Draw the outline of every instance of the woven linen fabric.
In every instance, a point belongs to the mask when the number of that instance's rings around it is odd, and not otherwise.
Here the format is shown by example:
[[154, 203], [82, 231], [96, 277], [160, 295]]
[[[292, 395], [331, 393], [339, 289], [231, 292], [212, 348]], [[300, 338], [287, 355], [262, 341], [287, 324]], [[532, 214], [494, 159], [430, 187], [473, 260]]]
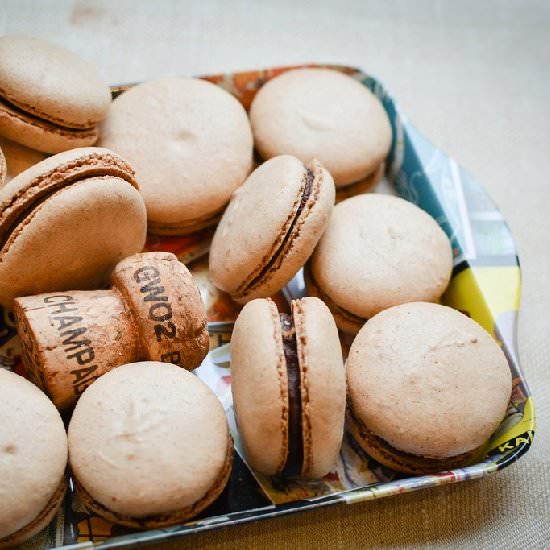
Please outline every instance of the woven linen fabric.
[[355, 505], [343, 505], [191, 536], [148, 548], [184, 549], [199, 548], [317, 549], [322, 548], [478, 548], [541, 549], [550, 547], [550, 230], [550, 41], [550, 4], [544, 0], [533, 1], [441, 2], [425, 0], [414, 2], [348, 0], [340, 1], [206, 1], [68, 0], [48, 3], [26, 0], [3, 0], [0, 6], [0, 34], [25, 33], [57, 41], [96, 63], [109, 83], [132, 82], [169, 75], [191, 75], [314, 61], [353, 64], [379, 77], [410, 120], [428, 138], [472, 173], [498, 204], [515, 237], [522, 265], [523, 291], [519, 331], [520, 364], [534, 396], [537, 426], [533, 448], [513, 466], [486, 478]]

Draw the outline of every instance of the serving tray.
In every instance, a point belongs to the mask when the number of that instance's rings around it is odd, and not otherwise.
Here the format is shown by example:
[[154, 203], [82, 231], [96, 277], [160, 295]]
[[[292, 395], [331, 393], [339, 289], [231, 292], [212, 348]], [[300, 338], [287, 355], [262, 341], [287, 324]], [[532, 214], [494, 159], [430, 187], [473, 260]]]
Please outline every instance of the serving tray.
[[[150, 237], [146, 249], [171, 251], [192, 268], [208, 308], [211, 351], [196, 373], [213, 389], [223, 403], [235, 441], [235, 460], [230, 482], [220, 497], [198, 517], [182, 525], [156, 530], [133, 532], [86, 513], [76, 498], [71, 480], [64, 506], [50, 526], [22, 547], [31, 549], [59, 547], [74, 549], [128, 547], [178, 538], [188, 534], [341, 503], [348, 504], [481, 477], [510, 465], [529, 449], [535, 433], [535, 417], [532, 397], [520, 367], [517, 351], [516, 328], [520, 296], [520, 267], [513, 240], [503, 217], [478, 183], [453, 160], [437, 149], [408, 122], [393, 99], [376, 79], [356, 68], [330, 65], [307, 65], [334, 69], [349, 75], [368, 87], [380, 98], [391, 120], [393, 140], [387, 164], [386, 182], [393, 192], [425, 209], [438, 221], [451, 240], [454, 254], [454, 276], [441, 302], [462, 311], [477, 321], [498, 341], [507, 357], [513, 377], [513, 391], [506, 417], [485, 447], [480, 463], [434, 475], [407, 477], [382, 466], [363, 452], [347, 433], [336, 465], [332, 472], [318, 481], [285, 481], [259, 476], [251, 472], [243, 461], [239, 438], [235, 428], [230, 388], [230, 333], [238, 308], [229, 298], [208, 286], [207, 263], [199, 258], [207, 252], [213, 229], [185, 237]], [[224, 88], [238, 98], [247, 110], [258, 89], [269, 79], [295, 67], [282, 67], [254, 71], [201, 77]], [[13, 317], [0, 309], [0, 366], [24, 374]], [[305, 291], [300, 272], [277, 298], [282, 305]], [[112, 88], [115, 96], [129, 86]], [[343, 336], [344, 352], [351, 342]]]

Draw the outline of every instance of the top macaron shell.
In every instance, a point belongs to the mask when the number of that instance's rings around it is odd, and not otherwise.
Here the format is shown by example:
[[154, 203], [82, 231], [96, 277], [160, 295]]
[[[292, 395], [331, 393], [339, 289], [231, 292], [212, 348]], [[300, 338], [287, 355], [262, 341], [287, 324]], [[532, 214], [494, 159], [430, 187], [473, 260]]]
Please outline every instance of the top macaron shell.
[[57, 410], [48, 398], [34, 385], [20, 376], [0, 368], [0, 452], [0, 539], [7, 537], [33, 522], [53, 498], [63, 478], [67, 460], [67, 438], [62, 420]]
[[335, 206], [328, 226], [310, 260], [309, 269], [319, 289], [334, 303], [355, 315], [366, 319], [387, 308], [402, 303], [414, 301], [435, 301], [442, 295], [449, 282], [452, 269], [452, 249], [448, 238], [433, 218], [417, 206], [403, 199], [389, 195], [371, 194], [357, 196], [346, 200]]
[[156, 232], [169, 232], [172, 225], [176, 233], [187, 224], [191, 226], [220, 211], [229, 200], [231, 194], [246, 178], [252, 167], [252, 134], [245, 110], [236, 99], [220, 87], [199, 79], [170, 78], [141, 84], [126, 91], [115, 100], [102, 127], [101, 144], [119, 153], [135, 166], [141, 192], [146, 204], [150, 229]]
[[[272, 295], [286, 284], [307, 260], [328, 222], [334, 201], [335, 190], [331, 175], [317, 163], [310, 164], [319, 191], [313, 191], [302, 211], [298, 227], [293, 227], [291, 235], [286, 233], [291, 230], [290, 225], [299, 208], [305, 185], [306, 167], [296, 158], [285, 155], [270, 160], [258, 167], [235, 193], [218, 226], [211, 245], [209, 266], [211, 278], [215, 285], [232, 295], [234, 299], [241, 302]], [[281, 247], [287, 247], [280, 255], [279, 261], [255, 288], [247, 289], [246, 285], [256, 277]], [[287, 243], [283, 242], [286, 236], [290, 239]]]
[[276, 306], [271, 300], [257, 299], [246, 304], [240, 313], [233, 330], [231, 341], [231, 368], [233, 401], [237, 423], [247, 458], [256, 469], [269, 475], [280, 471], [286, 462], [288, 450], [288, 379], [282, 341], [281, 326]]
[[146, 235], [146, 215], [143, 201], [138, 191], [132, 168], [122, 159], [111, 151], [100, 148], [82, 148], [69, 151], [50, 157], [26, 170], [0, 189], [0, 304], [10, 307], [14, 297], [51, 291], [97, 288], [103, 285], [115, 264], [123, 258], [142, 249]]
[[474, 321], [452, 308], [430, 303], [411, 303], [388, 309], [369, 320], [360, 331], [352, 344], [346, 365], [348, 388], [355, 415], [374, 433], [399, 450], [421, 456], [442, 459], [471, 451], [481, 446], [495, 430], [504, 416], [510, 397], [512, 385], [511, 375], [504, 353], [486, 331]]
[[264, 160], [282, 154], [294, 155], [306, 164], [314, 158], [318, 159], [332, 175], [337, 187], [347, 185], [363, 179], [375, 172], [388, 153], [391, 142], [392, 132], [388, 117], [380, 102], [365, 86], [348, 76], [333, 70], [315, 68], [291, 70], [270, 80], [260, 89], [251, 105], [250, 117], [256, 147]]
[[64, 127], [73, 128], [90, 128], [106, 116], [111, 100], [110, 90], [106, 84], [101, 81], [94, 67], [70, 51], [58, 45], [40, 39], [27, 36], [0, 36], [0, 97], [26, 112]]
[[71, 466], [78, 481], [99, 503], [116, 513], [138, 518], [173, 513], [192, 505], [204, 497], [217, 481], [226, 463], [229, 432], [224, 410], [216, 396], [200, 379], [185, 370], [170, 364], [154, 362], [143, 362], [124, 365], [107, 373], [87, 388], [76, 405], [69, 427], [69, 449]]

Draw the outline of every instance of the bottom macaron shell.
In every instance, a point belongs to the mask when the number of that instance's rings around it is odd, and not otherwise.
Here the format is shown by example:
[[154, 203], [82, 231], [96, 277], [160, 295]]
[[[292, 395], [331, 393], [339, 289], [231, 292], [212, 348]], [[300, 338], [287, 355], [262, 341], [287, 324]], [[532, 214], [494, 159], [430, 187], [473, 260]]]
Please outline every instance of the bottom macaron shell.
[[307, 264], [304, 269], [304, 276], [307, 292], [308, 295], [321, 299], [329, 309], [335, 321], [338, 328], [343, 331], [350, 334], [356, 334], [361, 328], [367, 320], [357, 316], [336, 305], [328, 296], [321, 291], [313, 277]]
[[98, 288], [105, 284], [107, 277], [116, 263], [126, 256], [142, 250], [146, 235], [146, 216], [144, 204], [137, 190], [122, 178], [107, 176], [84, 179], [58, 191], [44, 201], [13, 230], [0, 252], [0, 303], [10, 305], [14, 297], [53, 291]]
[[111, 522], [136, 529], [150, 529], [166, 527], [182, 523], [195, 516], [215, 501], [223, 491], [231, 475], [233, 459], [233, 440], [229, 435], [227, 447], [226, 461], [216, 481], [202, 498], [186, 508], [169, 513], [136, 518], [111, 511], [92, 497], [74, 475], [73, 478], [79, 499], [86, 509]]
[[385, 163], [382, 162], [375, 171], [368, 176], [361, 180], [345, 186], [336, 187], [336, 204], [355, 195], [364, 194], [372, 191], [382, 178], [385, 170]]
[[0, 100], [0, 132], [3, 136], [32, 149], [46, 153], [58, 153], [75, 148], [91, 146], [97, 142], [99, 135], [96, 127], [81, 130], [62, 127], [24, 112]]
[[413, 475], [432, 474], [453, 469], [464, 466], [474, 461], [480, 451], [480, 448], [457, 456], [439, 459], [418, 456], [398, 450], [390, 445], [380, 437], [368, 430], [364, 424], [354, 416], [352, 408], [348, 404], [346, 415], [346, 427], [363, 450], [381, 464], [399, 472]]
[[0, 550], [13, 547], [18, 545], [29, 539], [38, 533], [52, 521], [61, 505], [67, 489], [67, 483], [64, 475], [56, 491], [46, 506], [32, 522], [6, 537], [0, 539]]
[[165, 236], [169, 236], [173, 235], [182, 236], [188, 235], [206, 228], [216, 225], [221, 218], [223, 211], [222, 210], [194, 220], [184, 221], [180, 223], [173, 223], [159, 222], [148, 218], [148, 232], [155, 235]]

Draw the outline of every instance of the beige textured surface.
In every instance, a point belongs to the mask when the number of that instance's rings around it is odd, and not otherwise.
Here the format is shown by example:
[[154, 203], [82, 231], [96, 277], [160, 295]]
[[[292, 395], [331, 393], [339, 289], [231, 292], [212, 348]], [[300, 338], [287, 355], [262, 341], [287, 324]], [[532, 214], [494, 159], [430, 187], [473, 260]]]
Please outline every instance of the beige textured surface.
[[324, 0], [313, 3], [284, 0], [277, 2], [206, 2], [64, 1], [39, 3], [20, 0], [4, 0], [0, 6], [0, 33], [26, 32], [58, 41], [97, 63], [103, 76], [108, 82], [122, 82], [177, 74], [184, 75], [315, 60], [356, 64], [380, 77], [418, 128], [442, 149], [450, 153], [483, 184], [501, 208], [515, 236], [522, 262], [524, 291], [519, 331], [521, 361], [534, 395], [539, 425], [533, 449], [517, 463], [490, 478], [352, 506], [342, 506], [191, 537], [161, 548], [301, 548], [462, 548], [546, 548], [550, 539], [550, 477], [547, 470], [550, 451], [550, 378], [549, 373], [550, 335], [550, 257], [548, 251], [550, 188], [550, 72], [550, 4], [546, 0], [530, 1], [397, 2], [347, 1], [338, 4]]

